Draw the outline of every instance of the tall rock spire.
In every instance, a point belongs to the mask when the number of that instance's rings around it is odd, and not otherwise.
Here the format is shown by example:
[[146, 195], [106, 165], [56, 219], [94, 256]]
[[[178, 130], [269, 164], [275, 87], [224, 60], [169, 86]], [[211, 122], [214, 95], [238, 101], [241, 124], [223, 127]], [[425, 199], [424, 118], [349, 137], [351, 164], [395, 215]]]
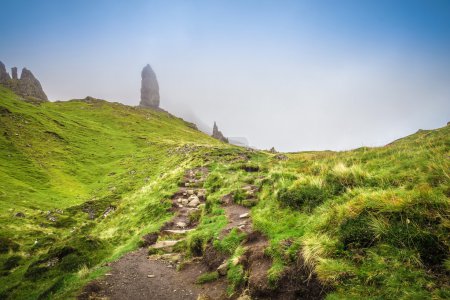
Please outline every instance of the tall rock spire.
[[140, 106], [145, 107], [149, 107], [158, 108], [160, 103], [159, 87], [155, 73], [148, 63], [143, 69], [141, 75], [142, 79], [141, 84], [141, 97]]
[[228, 139], [223, 135], [221, 131], [219, 131], [218, 127], [216, 123], [217, 122], [214, 122], [213, 129], [212, 137], [222, 141], [228, 143]]
[[5, 65], [0, 61], [0, 84], [4, 84], [8, 83], [11, 78], [6, 69]]

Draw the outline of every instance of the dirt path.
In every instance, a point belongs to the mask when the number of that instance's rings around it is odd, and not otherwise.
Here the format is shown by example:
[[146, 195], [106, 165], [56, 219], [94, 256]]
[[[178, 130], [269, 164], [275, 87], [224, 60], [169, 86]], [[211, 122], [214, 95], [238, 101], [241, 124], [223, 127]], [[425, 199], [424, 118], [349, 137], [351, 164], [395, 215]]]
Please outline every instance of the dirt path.
[[[115, 262], [109, 264], [111, 270], [102, 279], [89, 283], [80, 295], [78, 299], [109, 299], [113, 300], [132, 299], [156, 299], [160, 300], [199, 299], [200, 294], [205, 299], [228, 299], [226, 292], [227, 285], [226, 276], [221, 276], [218, 280], [200, 285], [195, 282], [199, 275], [216, 270], [228, 258], [211, 247], [205, 251], [204, 257], [198, 258], [184, 265], [181, 271], [177, 271], [177, 266], [183, 259], [182, 254], [177, 252], [173, 249], [179, 241], [183, 240], [186, 233], [195, 229], [197, 223], [195, 215], [199, 212], [198, 206], [206, 200], [206, 192], [202, 187], [207, 175], [207, 169], [199, 168], [187, 171], [183, 181], [183, 185], [172, 198], [172, 210], [175, 214], [174, 218], [165, 224], [159, 233], [146, 236], [145, 240], [150, 250], [155, 255], [149, 255], [149, 251], [146, 247], [130, 252]], [[220, 233], [220, 237], [226, 236], [234, 227], [248, 235], [243, 245], [247, 248], [243, 263], [246, 269], [250, 271], [249, 282], [249, 291], [255, 295], [255, 291], [268, 289], [267, 272], [271, 265], [271, 260], [264, 255], [264, 250], [268, 244], [267, 238], [258, 233], [253, 231], [249, 208], [234, 203], [231, 195], [227, 195], [221, 200], [229, 223]], [[254, 186], [248, 186], [243, 189], [249, 192], [249, 199], [255, 196], [256, 190]]]
[[159, 254], [149, 255], [147, 248], [141, 248], [125, 255], [115, 262], [108, 264], [112, 268], [103, 279], [92, 282], [86, 286], [78, 299], [109, 299], [113, 300], [132, 299], [153, 299], [164, 300], [197, 299], [199, 295], [207, 295], [213, 299], [220, 299], [225, 295], [226, 282], [221, 280], [201, 285], [195, 283], [198, 276], [209, 270], [200, 260], [191, 261], [182, 271], [175, 270], [182, 258], [181, 254], [171, 251], [177, 242], [184, 239], [185, 234], [197, 226], [195, 215], [198, 210], [198, 206], [205, 201], [205, 191], [201, 188], [207, 175], [207, 168], [198, 168], [187, 171], [183, 181], [183, 185], [172, 199], [172, 209], [175, 213], [174, 218], [163, 226], [159, 234], [150, 235], [145, 238], [149, 247]]

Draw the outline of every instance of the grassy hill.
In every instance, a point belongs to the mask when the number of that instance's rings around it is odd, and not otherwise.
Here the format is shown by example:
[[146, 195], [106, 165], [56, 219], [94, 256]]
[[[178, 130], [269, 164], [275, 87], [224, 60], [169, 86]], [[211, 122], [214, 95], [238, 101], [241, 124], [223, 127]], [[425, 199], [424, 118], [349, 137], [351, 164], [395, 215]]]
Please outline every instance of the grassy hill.
[[[403, 299], [450, 298], [449, 282], [450, 262], [449, 257], [450, 127], [420, 132], [383, 147], [358, 149], [342, 152], [312, 152], [277, 154], [241, 148], [219, 142], [196, 130], [192, 125], [165, 112], [131, 107], [92, 98], [64, 102], [33, 104], [23, 101], [8, 89], [0, 87], [0, 299], [74, 298], [84, 284], [106, 272], [104, 264], [137, 247], [142, 236], [159, 230], [163, 223], [171, 218], [170, 199], [187, 169], [202, 166], [209, 168], [207, 181], [208, 199], [202, 210], [199, 228], [189, 235], [183, 249], [187, 255], [194, 255], [205, 251], [209, 244], [232, 257], [240, 257], [245, 250], [240, 243], [244, 237], [232, 231], [228, 237], [218, 241], [219, 232], [227, 223], [219, 203], [224, 195], [231, 195], [236, 203], [252, 207], [251, 215], [255, 228], [269, 238], [270, 245], [265, 252], [272, 262], [267, 274], [269, 288], [275, 290], [288, 274], [299, 273], [318, 281], [327, 291], [328, 299]], [[248, 286], [249, 273], [244, 264], [237, 264], [228, 270], [230, 295]], [[243, 187], [250, 184], [258, 188], [258, 201], [248, 201]]]

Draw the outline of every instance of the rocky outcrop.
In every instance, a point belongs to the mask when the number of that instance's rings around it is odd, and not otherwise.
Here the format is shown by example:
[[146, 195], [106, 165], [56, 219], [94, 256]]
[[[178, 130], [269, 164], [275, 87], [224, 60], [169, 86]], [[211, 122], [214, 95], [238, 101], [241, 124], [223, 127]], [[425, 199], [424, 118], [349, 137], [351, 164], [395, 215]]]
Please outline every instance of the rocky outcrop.
[[141, 75], [142, 79], [141, 84], [141, 97], [140, 106], [147, 107], [158, 108], [160, 103], [159, 87], [155, 73], [148, 63], [143, 69]]
[[23, 97], [28, 100], [48, 101], [48, 99], [42, 88], [40, 83], [28, 69], [24, 68], [23, 67], [20, 79], [18, 77], [17, 70], [16, 66], [11, 69], [12, 75], [12, 79], [6, 71], [5, 65], [0, 61], [0, 84], [4, 85], [12, 90], [17, 94]]
[[214, 123], [212, 137], [222, 141], [228, 143], [228, 139], [223, 135], [221, 131], [219, 131], [217, 125], [215, 121]]
[[28, 69], [24, 68], [23, 67], [22, 71], [18, 86], [19, 91], [18, 93], [23, 96], [28, 97], [36, 98], [42, 100], [48, 101], [48, 99], [42, 88], [41, 84], [40, 83]]
[[1, 61], [0, 64], [0, 84], [4, 84], [9, 82], [11, 79], [9, 75], [6, 70], [5, 66]]

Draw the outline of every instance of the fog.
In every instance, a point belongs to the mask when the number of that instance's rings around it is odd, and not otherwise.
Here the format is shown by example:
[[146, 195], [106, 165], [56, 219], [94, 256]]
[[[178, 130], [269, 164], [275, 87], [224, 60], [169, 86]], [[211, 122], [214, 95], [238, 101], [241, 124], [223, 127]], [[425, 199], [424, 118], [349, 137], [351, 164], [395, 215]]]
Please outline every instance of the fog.
[[[319, 5], [308, 2], [249, 1], [244, 3], [231, 1], [136, 2], [133, 6], [124, 1], [110, 5], [108, 1], [61, 3], [57, 1], [45, 1], [33, 8], [30, 3], [19, 1], [5, 6], [5, 17], [0, 23], [1, 46], [0, 59], [8, 66], [27, 67], [36, 75], [51, 100], [65, 100], [89, 96], [138, 106], [140, 94], [140, 71], [149, 62], [157, 76], [160, 88], [161, 107], [176, 115], [195, 122], [204, 130], [210, 129], [215, 120], [225, 136], [246, 137], [251, 146], [262, 149], [274, 147], [281, 151], [322, 150], [343, 150], [357, 147], [382, 145], [418, 130], [444, 126], [450, 119], [450, 56], [449, 11], [445, 2], [424, 8], [413, 1], [390, 7], [375, 1], [368, 6], [345, 0], [345, 5], [332, 8], [333, 2], [321, 1]], [[26, 8], [24, 23], [13, 27], [11, 17]]]

